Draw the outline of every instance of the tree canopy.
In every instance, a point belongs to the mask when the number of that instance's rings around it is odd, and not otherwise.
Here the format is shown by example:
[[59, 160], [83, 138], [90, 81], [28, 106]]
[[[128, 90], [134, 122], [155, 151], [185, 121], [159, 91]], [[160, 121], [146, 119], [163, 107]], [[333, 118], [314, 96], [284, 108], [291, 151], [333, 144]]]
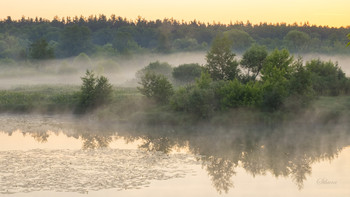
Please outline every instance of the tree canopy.
[[30, 57], [34, 59], [38, 59], [42, 60], [47, 59], [51, 59], [55, 57], [53, 48], [48, 45], [47, 41], [43, 38], [39, 39], [31, 44], [29, 51], [30, 49]]
[[23, 18], [19, 20], [0, 20], [0, 58], [10, 58], [16, 60], [24, 59], [30, 56], [29, 52], [30, 45], [43, 37], [53, 49], [56, 58], [62, 58], [75, 56], [83, 52], [91, 55], [96, 53], [114, 55], [144, 52], [168, 53], [182, 51], [205, 51], [209, 49], [215, 37], [220, 34], [226, 35], [232, 44], [231, 49], [236, 52], [243, 52], [253, 44], [264, 45], [270, 51], [276, 49], [288, 48], [293, 53], [306, 53], [349, 54], [350, 50], [343, 44], [348, 42], [347, 35], [350, 31], [350, 28], [335, 28], [316, 26], [292, 24], [269, 24], [265, 23], [255, 24], [238, 22], [227, 25], [218, 23], [206, 24], [198, 21], [184, 22], [168, 19], [150, 21], [143, 19], [131, 20], [113, 15], [108, 18], [104, 15], [99, 16], [54, 18], [52, 21], [41, 18]]
[[240, 63], [243, 68], [247, 69], [247, 77], [252, 79], [255, 80], [256, 78], [260, 73], [261, 69], [262, 69], [266, 58], [268, 54], [266, 47], [257, 45], [254, 45], [244, 53], [242, 59]]
[[231, 80], [237, 78], [239, 73], [238, 65], [239, 65], [237, 60], [235, 59], [235, 55], [231, 50], [232, 43], [227, 36], [222, 35], [218, 35], [214, 40], [212, 44], [212, 46], [209, 52], [207, 53], [206, 57], [207, 63], [205, 67], [208, 72], [214, 80]]

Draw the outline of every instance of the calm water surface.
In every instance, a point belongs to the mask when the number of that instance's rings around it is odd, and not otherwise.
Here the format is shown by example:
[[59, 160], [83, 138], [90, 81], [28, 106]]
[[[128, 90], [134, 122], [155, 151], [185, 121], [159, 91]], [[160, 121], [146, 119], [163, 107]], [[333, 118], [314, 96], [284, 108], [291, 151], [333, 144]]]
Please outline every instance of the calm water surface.
[[180, 128], [161, 126], [148, 127], [124, 126], [108, 123], [100, 124], [93, 120], [70, 117], [27, 115], [0, 115], [0, 196], [199, 196], [333, 196], [346, 197], [350, 196], [350, 137], [348, 127], [338, 124], [333, 125], [297, 124], [280, 127], [262, 128], [258, 126], [239, 128], [208, 127]]

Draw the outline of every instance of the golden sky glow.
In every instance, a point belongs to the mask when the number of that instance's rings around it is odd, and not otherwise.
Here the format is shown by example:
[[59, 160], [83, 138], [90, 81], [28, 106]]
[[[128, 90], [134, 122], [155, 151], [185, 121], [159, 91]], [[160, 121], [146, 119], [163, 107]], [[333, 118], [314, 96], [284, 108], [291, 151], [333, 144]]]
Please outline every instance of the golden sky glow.
[[0, 0], [0, 18], [2, 19], [8, 16], [17, 19], [23, 16], [28, 17], [42, 17], [47, 19], [51, 19], [56, 15], [60, 17], [71, 16], [85, 16], [103, 14], [109, 17], [112, 14], [130, 19], [136, 19], [139, 15], [149, 20], [169, 18], [173, 17], [175, 19], [189, 21], [196, 19], [202, 22], [216, 22], [227, 23], [238, 21], [246, 22], [248, 20], [254, 24], [262, 22], [274, 23], [281, 22], [292, 23], [309, 21], [310, 24], [334, 26], [335, 27], [345, 26], [350, 26], [350, 0], [174, 0], [170, 1], [164, 0], [45, 0]]

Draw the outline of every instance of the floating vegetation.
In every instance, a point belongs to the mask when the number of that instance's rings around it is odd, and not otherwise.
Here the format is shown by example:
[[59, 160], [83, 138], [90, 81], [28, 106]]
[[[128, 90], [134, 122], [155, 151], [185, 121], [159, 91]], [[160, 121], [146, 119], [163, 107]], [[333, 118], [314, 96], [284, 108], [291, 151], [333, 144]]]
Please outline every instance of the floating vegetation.
[[149, 186], [152, 181], [157, 180], [165, 180], [177, 178], [183, 178], [188, 174], [193, 174], [194, 172], [190, 167], [184, 168], [182, 167], [197, 164], [197, 160], [189, 155], [179, 153], [170, 155], [158, 152], [147, 152], [139, 150], [125, 150], [109, 149], [87, 150], [71, 151], [73, 150], [50, 150], [36, 149], [28, 151], [0, 151], [0, 194], [23, 193], [38, 191], [72, 192], [85, 193], [89, 191], [96, 191], [104, 189], [116, 189], [121, 190], [138, 189]]

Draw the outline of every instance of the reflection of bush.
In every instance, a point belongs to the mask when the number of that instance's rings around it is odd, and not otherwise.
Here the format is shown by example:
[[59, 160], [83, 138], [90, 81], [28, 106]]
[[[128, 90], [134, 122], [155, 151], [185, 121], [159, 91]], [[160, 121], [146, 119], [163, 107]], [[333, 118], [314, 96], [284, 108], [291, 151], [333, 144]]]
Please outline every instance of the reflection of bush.
[[110, 143], [112, 142], [112, 137], [110, 136], [104, 136], [100, 134], [101, 135], [85, 133], [81, 135], [81, 136], [83, 143], [82, 149], [86, 150], [87, 149], [93, 149], [104, 148], [108, 148]]

